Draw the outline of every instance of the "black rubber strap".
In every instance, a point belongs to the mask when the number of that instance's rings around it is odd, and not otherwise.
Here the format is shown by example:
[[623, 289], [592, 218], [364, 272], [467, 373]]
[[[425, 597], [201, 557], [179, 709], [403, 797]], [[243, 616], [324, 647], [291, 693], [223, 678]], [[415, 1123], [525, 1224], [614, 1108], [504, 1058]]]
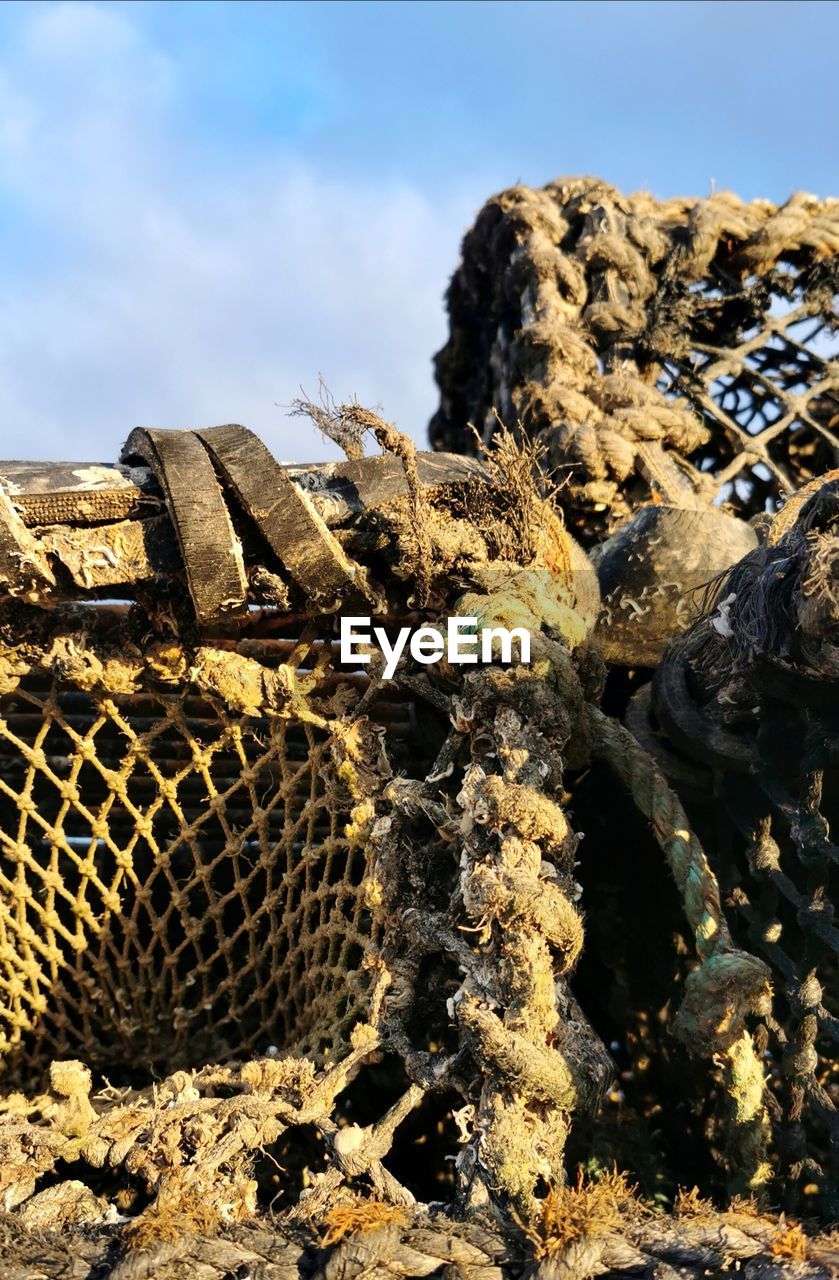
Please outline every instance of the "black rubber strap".
[[139, 428], [131, 433], [122, 452], [121, 461], [140, 458], [151, 466], [163, 491], [180, 546], [189, 589], [199, 627], [204, 628], [247, 613], [247, 583], [240, 544], [233, 527], [211, 460], [196, 433]]
[[746, 773], [754, 770], [756, 763], [754, 747], [744, 740], [715, 723], [694, 701], [688, 685], [686, 658], [679, 643], [675, 641], [667, 650], [655, 672], [652, 685], [652, 702], [654, 711], [669, 740], [689, 756], [711, 766]]
[[223, 475], [281, 563], [309, 599], [333, 602], [351, 583], [363, 589], [363, 576], [359, 568], [347, 557], [338, 541], [302, 490], [295, 485], [288, 473], [274, 458], [262, 441], [246, 428], [238, 425], [224, 425], [197, 431], [196, 435], [201, 439]]

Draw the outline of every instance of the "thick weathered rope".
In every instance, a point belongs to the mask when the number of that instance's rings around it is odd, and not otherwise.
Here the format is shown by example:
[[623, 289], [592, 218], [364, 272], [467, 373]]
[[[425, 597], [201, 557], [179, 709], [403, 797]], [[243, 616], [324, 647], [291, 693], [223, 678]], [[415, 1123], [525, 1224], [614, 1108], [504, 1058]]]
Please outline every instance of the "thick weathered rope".
[[489, 200], [464, 240], [462, 260], [449, 288], [450, 339], [435, 359], [442, 404], [430, 427], [435, 447], [471, 449], [470, 423], [486, 438], [495, 428], [495, 414], [547, 442], [551, 463], [566, 480], [561, 496], [573, 530], [589, 544], [651, 494], [677, 506], [694, 506], [745, 481], [755, 492], [740, 503], [749, 514], [762, 509], [764, 492], [774, 499], [810, 478], [808, 451], [789, 453], [794, 440], [806, 441], [835, 459], [839, 444], [834, 425], [839, 363], [798, 329], [809, 316], [829, 334], [835, 312], [839, 250], [839, 202], [797, 193], [780, 208], [762, 200], [746, 204], [727, 191], [703, 199], [658, 201], [645, 192], [627, 196], [596, 178], [558, 179], [539, 191], [518, 185]]

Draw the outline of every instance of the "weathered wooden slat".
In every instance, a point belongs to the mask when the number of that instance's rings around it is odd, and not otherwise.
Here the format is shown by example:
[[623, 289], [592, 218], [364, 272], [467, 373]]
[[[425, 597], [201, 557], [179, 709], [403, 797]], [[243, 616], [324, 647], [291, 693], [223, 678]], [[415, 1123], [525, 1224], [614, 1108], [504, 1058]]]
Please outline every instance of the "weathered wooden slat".
[[177, 533], [189, 588], [199, 626], [204, 627], [248, 612], [247, 584], [240, 542], [236, 535], [208, 453], [196, 435], [188, 431], [164, 431], [139, 428], [132, 432], [123, 450], [123, 460], [141, 458], [149, 464], [166, 496], [168, 510]]
[[[103, 464], [0, 461], [0, 484], [5, 486], [25, 524], [30, 527], [52, 524], [88, 525], [159, 514], [164, 504], [153, 470], [145, 465], [108, 467]], [[315, 509], [329, 527], [334, 527], [365, 510], [408, 493], [401, 460], [385, 454], [351, 462], [275, 464], [287, 472], [297, 487], [305, 491]], [[459, 455], [427, 452], [417, 454], [419, 477], [424, 489], [482, 477], [483, 469], [479, 461]]]
[[[58, 601], [68, 596], [68, 580], [81, 593], [121, 592], [147, 582], [168, 578], [182, 569], [182, 546], [166, 505], [164, 484], [143, 458], [125, 454], [132, 460], [111, 466], [95, 463], [0, 462], [0, 477], [10, 493], [0, 519], [4, 551], [0, 546], [0, 579], [19, 594]], [[268, 523], [266, 537], [275, 552], [310, 595], [327, 592], [335, 582], [346, 581], [340, 546], [328, 530], [350, 524], [362, 512], [408, 494], [402, 461], [386, 454], [358, 460], [313, 464], [277, 464], [260, 444], [258, 457], [231, 462], [228, 483], [257, 522], [264, 523], [278, 495], [293, 499], [305, 518], [286, 542], [282, 529]], [[433, 489], [482, 477], [482, 464], [458, 455], [426, 453], [418, 455], [419, 478], [424, 488]], [[202, 466], [209, 480], [212, 466], [205, 449], [192, 433], [157, 433], [170, 440], [190, 435], [199, 450], [196, 466], [186, 468], [185, 498], [197, 500]], [[323, 545], [328, 546], [339, 569], [332, 579], [321, 573]], [[307, 541], [313, 528], [317, 530], [315, 559], [306, 567]], [[245, 538], [247, 555], [258, 557], [257, 540]], [[231, 527], [225, 508], [218, 527], [227, 534]], [[212, 493], [223, 501], [214, 472]], [[52, 566], [62, 566], [60, 582], [54, 580]], [[221, 448], [221, 438], [208, 433], [208, 439]], [[249, 488], [256, 474], [262, 483]]]
[[6, 490], [27, 525], [64, 524], [94, 524], [156, 514], [164, 505], [159, 492], [148, 492], [157, 488], [150, 469], [90, 463], [0, 461], [0, 483]]
[[[345, 514], [335, 516], [338, 520], [407, 495], [408, 488], [402, 460], [390, 454], [384, 453], [357, 460], [305, 466], [289, 465], [289, 472], [297, 485], [305, 488], [319, 507], [327, 523], [333, 523], [323, 505], [330, 502], [344, 507]], [[486, 477], [486, 469], [479, 460], [450, 453], [419, 452], [416, 457], [420, 485], [429, 490], [460, 482], [479, 480]]]
[[131, 491], [143, 488], [151, 476], [150, 468], [145, 465], [134, 467], [123, 465], [91, 462], [41, 461], [9, 460], [0, 462], [0, 476], [7, 491], [15, 500], [19, 494], [46, 496], [56, 492], [100, 492]]
[[364, 590], [364, 571], [349, 559], [309, 499], [305, 489], [297, 487], [259, 439], [244, 427], [230, 424], [196, 432], [272, 550], [297, 584], [311, 600], [332, 600], [353, 583]]

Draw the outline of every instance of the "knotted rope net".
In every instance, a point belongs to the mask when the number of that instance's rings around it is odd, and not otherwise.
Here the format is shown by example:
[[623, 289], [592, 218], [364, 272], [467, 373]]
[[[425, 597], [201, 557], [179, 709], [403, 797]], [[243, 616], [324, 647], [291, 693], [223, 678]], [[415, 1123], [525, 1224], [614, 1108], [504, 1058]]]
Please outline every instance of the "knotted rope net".
[[473, 450], [473, 428], [486, 440], [500, 419], [545, 442], [552, 464], [566, 480], [559, 497], [572, 532], [592, 546], [651, 496], [682, 508], [722, 501], [744, 518], [775, 508], [780, 498], [837, 463], [839, 395], [835, 300], [839, 275], [839, 202], [798, 194], [780, 207], [761, 200], [746, 204], [727, 191], [703, 199], [660, 201], [643, 192], [628, 197], [596, 178], [559, 179], [538, 190], [518, 185], [488, 200], [463, 242], [462, 257], [448, 291], [450, 338], [435, 360], [442, 401], [430, 429], [435, 448]]
[[776, 998], [765, 1010], [757, 1035], [770, 1087], [768, 1096], [788, 1208], [817, 1203], [828, 1217], [836, 1216], [839, 1193], [839, 1082], [836, 1065], [836, 986], [839, 937], [835, 925], [837, 847], [830, 837], [836, 814], [837, 565], [839, 561], [839, 487], [834, 475], [803, 489], [772, 522], [763, 543], [720, 580], [704, 618], [670, 646], [651, 686], [635, 696], [629, 719], [634, 729], [654, 751], [716, 853], [714, 861], [736, 938], [771, 965]]
[[[772, 969], [775, 995], [762, 1014], [756, 1042], [769, 1085], [768, 1110], [785, 1205], [794, 1211], [836, 1216], [835, 943], [835, 851], [829, 837], [835, 804], [831, 534], [803, 501], [837, 465], [839, 203], [798, 193], [780, 207], [716, 192], [706, 199], [660, 201], [586, 178], [558, 180], [539, 191], [517, 186], [489, 200], [466, 237], [448, 295], [450, 337], [435, 361], [442, 400], [430, 428], [437, 447], [471, 451], [506, 421], [545, 447], [568, 526], [592, 551], [604, 599], [596, 636], [611, 669], [605, 702], [653, 751], [706, 841], [739, 944], [761, 955]], [[671, 1093], [657, 1026], [663, 992], [638, 979], [650, 949], [618, 942], [628, 903], [645, 940], [662, 921], [663, 899], [652, 908], [597, 854], [611, 824], [599, 817], [596, 787], [584, 779], [569, 786], [597, 873], [586, 880], [589, 934], [576, 984], [591, 1009], [608, 974], [616, 980], [610, 1003], [617, 1026], [632, 1022], [631, 1087]], [[651, 700], [643, 669], [657, 667]], [[586, 969], [593, 950], [609, 960]], [[644, 842], [633, 832], [636, 856]]]

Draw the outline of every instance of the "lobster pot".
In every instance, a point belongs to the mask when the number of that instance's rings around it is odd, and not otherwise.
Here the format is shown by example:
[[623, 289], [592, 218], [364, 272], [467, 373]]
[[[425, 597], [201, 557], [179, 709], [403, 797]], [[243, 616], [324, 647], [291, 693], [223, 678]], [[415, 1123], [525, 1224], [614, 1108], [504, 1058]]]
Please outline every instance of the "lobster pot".
[[565, 178], [537, 190], [518, 185], [489, 199], [463, 241], [462, 259], [448, 290], [450, 337], [435, 359], [441, 405], [430, 426], [436, 448], [474, 449], [473, 423], [489, 437], [499, 418], [540, 439], [562, 485], [559, 496], [573, 531], [591, 546], [651, 497], [679, 506], [722, 501], [744, 518], [775, 509], [781, 497], [836, 465], [839, 442], [839, 368], [835, 300], [839, 278], [839, 202], [798, 193], [781, 207], [762, 200], [746, 204], [727, 191], [701, 199], [656, 200], [646, 192], [628, 196], [593, 178]]
[[[92, 675], [44, 654], [4, 694], [0, 703], [0, 935], [2, 942], [0, 1045], [7, 1073], [34, 1074], [53, 1057], [80, 1057], [96, 1066], [168, 1069], [291, 1046], [322, 1056], [342, 1040], [367, 997], [370, 974], [364, 963], [378, 940], [378, 926], [366, 898], [370, 867], [364, 842], [347, 834], [354, 799], [338, 777], [328, 729], [315, 721], [232, 706], [219, 692], [181, 677], [162, 681], [149, 671], [127, 673], [115, 659]], [[405, 756], [407, 735], [417, 727], [413, 702], [396, 697], [373, 708], [371, 716], [395, 761]], [[263, 644], [260, 665], [273, 676], [294, 642], [277, 640]], [[204, 665], [235, 668], [236, 648], [205, 652]], [[345, 686], [334, 676], [331, 691], [346, 694], [359, 679], [349, 675]], [[76, 640], [95, 654], [96, 634], [80, 632]], [[323, 643], [309, 649], [323, 658]]]
[[[326, 1062], [370, 1008], [369, 990], [381, 941], [380, 897], [371, 892], [371, 828], [384, 782], [396, 768], [422, 778], [441, 742], [448, 717], [398, 684], [371, 679], [369, 661], [342, 666], [338, 660], [338, 611], [379, 613], [386, 627], [398, 630], [410, 608], [404, 545], [422, 493], [430, 511], [438, 494], [477, 482], [475, 467], [429, 459], [413, 460], [414, 497], [399, 459], [383, 456], [343, 467], [283, 469], [245, 428], [223, 427], [211, 432], [135, 432], [118, 467], [4, 463], [0, 496], [0, 1062], [6, 1078], [35, 1081], [54, 1057], [77, 1057], [93, 1067], [143, 1075], [288, 1048]], [[431, 615], [445, 605], [452, 586], [439, 582]]]
[[836, 746], [839, 723], [839, 676], [835, 644], [839, 550], [839, 486], [835, 477], [803, 489], [770, 524], [764, 544], [744, 557], [721, 581], [706, 614], [668, 648], [651, 685], [635, 696], [628, 721], [649, 746], [685, 800], [713, 855], [734, 936], [770, 966], [774, 993], [771, 1006], [759, 1011], [757, 1034], [770, 1093], [774, 1129], [787, 1206], [798, 1211], [816, 1208], [833, 1218], [839, 1205], [839, 1085], [836, 1048], [839, 1037], [839, 933], [836, 928], [839, 792]]
[[[452, 1189], [461, 1163], [486, 1204], [496, 1195], [533, 1207], [541, 1177], [561, 1181], [570, 1110], [597, 1105], [611, 1074], [610, 1058], [565, 983], [581, 951], [583, 930], [573, 863], [577, 841], [562, 806], [566, 760], [586, 753], [585, 705], [599, 694], [603, 670], [589, 644], [597, 606], [593, 571], [533, 481], [533, 455], [505, 436], [482, 462], [420, 454], [388, 424], [366, 416], [389, 453], [324, 467], [286, 469], [244, 428], [132, 433], [119, 466], [0, 464], [0, 503], [0, 1067], [0, 1169], [23, 1170], [0, 1187], [7, 1200], [32, 1194], [27, 1136], [1, 1118], [41, 1110], [44, 1085], [68, 1104], [43, 1103], [50, 1136], [32, 1137], [48, 1172], [82, 1126], [82, 1164], [115, 1163], [165, 1201], [209, 1203], [220, 1217], [252, 1211], [252, 1153], [299, 1125], [308, 1131], [280, 1155], [296, 1163], [334, 1156], [322, 1199], [357, 1177], [404, 1205], [411, 1199], [380, 1159], [399, 1160], [397, 1128], [422, 1104], [426, 1187]], [[442, 654], [424, 664], [409, 646], [389, 668], [383, 655], [399, 635], [458, 616], [495, 632], [507, 623], [531, 635], [533, 665], [498, 647], [463, 669]], [[142, 1116], [168, 1099], [175, 1131], [146, 1137]], [[350, 655], [340, 641], [345, 615], [377, 631]], [[341, 1146], [340, 1128], [367, 1115], [376, 1140]], [[94, 1133], [89, 1095], [95, 1084], [102, 1121]], [[454, 1120], [458, 1107], [469, 1107], [474, 1128]], [[514, 1134], [524, 1135], [511, 1163], [506, 1150]]]

